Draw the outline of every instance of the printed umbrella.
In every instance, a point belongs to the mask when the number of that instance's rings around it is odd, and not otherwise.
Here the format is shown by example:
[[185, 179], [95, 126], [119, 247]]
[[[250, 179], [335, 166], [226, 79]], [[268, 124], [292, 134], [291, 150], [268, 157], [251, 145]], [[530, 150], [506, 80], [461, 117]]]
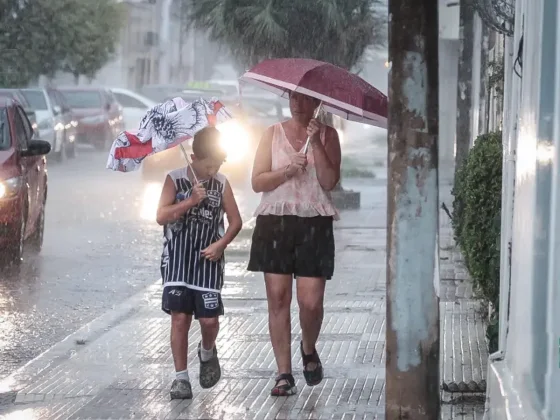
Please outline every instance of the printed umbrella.
[[384, 128], [387, 126], [388, 102], [385, 95], [358, 76], [332, 64], [310, 59], [287, 58], [266, 60], [255, 66], [241, 77], [239, 81], [258, 86], [286, 98], [289, 96], [290, 91], [298, 92], [320, 100], [323, 108], [327, 111], [346, 119]]
[[195, 133], [207, 126], [214, 126], [233, 118], [222, 103], [215, 99], [208, 101], [201, 98], [189, 103], [178, 97], [157, 105], [150, 109], [141, 121], [138, 132], [123, 131], [113, 143], [109, 156], [106, 167], [114, 171], [127, 172], [137, 170], [146, 157], [178, 145], [182, 148], [188, 164], [190, 163], [181, 143], [193, 137]]

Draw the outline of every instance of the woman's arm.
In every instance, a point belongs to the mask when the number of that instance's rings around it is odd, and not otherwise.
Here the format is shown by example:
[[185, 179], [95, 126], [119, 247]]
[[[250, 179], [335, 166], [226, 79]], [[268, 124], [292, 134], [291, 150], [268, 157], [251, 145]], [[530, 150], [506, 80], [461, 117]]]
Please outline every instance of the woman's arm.
[[280, 169], [275, 171], [271, 171], [272, 165], [272, 149], [273, 127], [269, 127], [260, 140], [255, 156], [251, 180], [254, 192], [258, 193], [271, 191], [275, 189], [280, 185], [285, 182], [287, 176], [286, 171], [287, 168]]
[[337, 131], [333, 128], [327, 126], [325, 133], [325, 145], [321, 142], [319, 132], [313, 140], [313, 153], [318, 181], [322, 188], [327, 191], [334, 189], [340, 179], [341, 165], [341, 149]]
[[175, 204], [174, 203], [176, 199], [176, 189], [173, 181], [169, 175], [165, 179], [157, 211], [156, 221], [160, 225], [165, 225], [179, 220], [188, 210], [197, 205], [196, 201], [192, 195], [187, 199]]

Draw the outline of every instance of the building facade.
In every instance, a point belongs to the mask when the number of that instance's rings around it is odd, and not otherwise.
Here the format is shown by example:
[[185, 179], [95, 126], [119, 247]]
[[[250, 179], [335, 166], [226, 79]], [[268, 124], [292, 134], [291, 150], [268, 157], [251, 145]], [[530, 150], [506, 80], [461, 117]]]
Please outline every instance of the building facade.
[[560, 132], [559, 51], [560, 41], [558, 6], [556, 0], [517, 0], [515, 6], [515, 28], [513, 38], [506, 40], [505, 59], [504, 144], [504, 199], [502, 207], [502, 257], [500, 295], [500, 334], [499, 351], [491, 356], [488, 374], [487, 419], [560, 419], [560, 400], [556, 394], [560, 383], [560, 310], [559, 304], [560, 247], [557, 242], [560, 237], [560, 157], [557, 143]]

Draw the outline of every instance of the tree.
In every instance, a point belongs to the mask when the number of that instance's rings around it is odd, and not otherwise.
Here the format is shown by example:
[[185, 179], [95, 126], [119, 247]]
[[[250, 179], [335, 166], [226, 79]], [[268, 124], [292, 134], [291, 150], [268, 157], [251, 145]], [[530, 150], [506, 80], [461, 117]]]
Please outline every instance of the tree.
[[281, 0], [182, 0], [190, 4], [191, 12], [188, 20], [199, 29], [208, 31], [212, 39], [228, 46], [234, 56], [246, 67], [268, 58], [281, 58], [290, 57], [311, 58], [329, 62], [350, 70], [358, 63], [368, 46], [384, 46], [386, 37], [385, 30], [385, 18], [379, 9], [381, 0], [307, 0], [303, 1]]
[[120, 8], [109, 0], [90, 1], [86, 0], [0, 0], [0, 49], [2, 56], [0, 63], [0, 86], [25, 86], [41, 75], [52, 77], [58, 70], [69, 69], [80, 74], [92, 75], [107, 62], [117, 40], [119, 31]]
[[82, 75], [92, 78], [111, 59], [120, 36], [122, 10], [120, 6], [111, 0], [74, 0], [79, 6], [78, 13], [74, 16], [77, 22], [76, 28], [69, 43], [69, 51], [64, 64], [64, 69], [73, 74], [76, 80]]
[[67, 7], [75, 0], [0, 0], [0, 49], [3, 53], [0, 65], [0, 83], [4, 86], [25, 86], [32, 80], [43, 74], [51, 75], [58, 70], [65, 53], [64, 48], [64, 39], [72, 29], [68, 15], [72, 13]]

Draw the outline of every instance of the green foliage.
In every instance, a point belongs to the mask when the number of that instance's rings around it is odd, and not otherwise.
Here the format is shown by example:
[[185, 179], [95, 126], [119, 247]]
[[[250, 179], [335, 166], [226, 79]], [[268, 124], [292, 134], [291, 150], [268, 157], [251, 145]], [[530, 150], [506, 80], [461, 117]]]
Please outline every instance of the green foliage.
[[78, 20], [82, 22], [76, 26], [64, 67], [65, 70], [77, 76], [82, 75], [92, 78], [111, 58], [115, 51], [115, 47], [119, 39], [123, 10], [112, 0], [97, 0], [93, 2], [89, 0], [74, 0], [80, 2]]
[[[0, 86], [24, 86], [42, 75], [53, 76], [57, 71], [67, 69], [71, 66], [81, 74], [92, 75], [104, 65], [110, 57], [119, 33], [119, 27], [117, 20], [120, 16], [120, 6], [109, 0], [0, 0], [0, 49], [2, 53], [0, 64]], [[74, 58], [79, 55], [86, 58], [80, 61]], [[79, 66], [73, 64], [79, 62]]]
[[[475, 290], [483, 300], [491, 304], [495, 311], [492, 317], [497, 316], [499, 297], [500, 239], [502, 169], [502, 132], [493, 132], [478, 137], [465, 162], [457, 173], [453, 193], [454, 197], [453, 210], [453, 227], [455, 239], [461, 250]], [[488, 336], [493, 336], [495, 327], [491, 324], [487, 332]]]
[[[198, 28], [209, 32], [212, 39], [229, 46], [232, 53], [244, 66], [250, 66], [266, 58], [280, 58], [293, 57], [312, 58], [333, 63], [349, 70], [357, 64], [368, 46], [384, 46], [386, 35], [386, 21], [379, 10], [380, 0], [309, 0], [303, 1], [281, 0], [199, 0], [191, 2], [192, 11], [188, 20]], [[182, 0], [189, 3], [193, 0]]]
[[500, 57], [496, 60], [488, 63], [488, 67], [490, 71], [488, 79], [488, 86], [490, 89], [494, 89], [495, 93], [498, 98], [503, 98], [504, 90], [504, 61], [503, 57]]

